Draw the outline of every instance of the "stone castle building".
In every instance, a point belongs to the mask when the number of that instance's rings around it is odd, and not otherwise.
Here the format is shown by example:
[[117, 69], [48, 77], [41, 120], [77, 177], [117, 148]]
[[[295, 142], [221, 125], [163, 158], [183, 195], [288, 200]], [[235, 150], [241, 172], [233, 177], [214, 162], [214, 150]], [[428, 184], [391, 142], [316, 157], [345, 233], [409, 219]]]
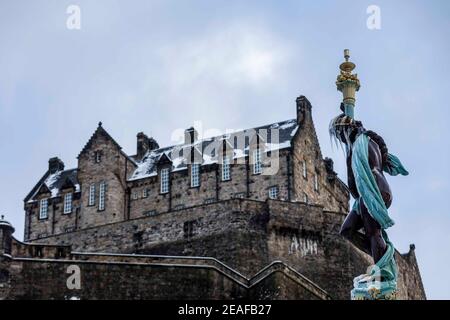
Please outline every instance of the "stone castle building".
[[[128, 155], [100, 124], [79, 155], [77, 168], [67, 170], [60, 159], [51, 157], [47, 171], [24, 199], [25, 219], [24, 243], [13, 238], [13, 227], [4, 220], [0, 220], [0, 289], [8, 299], [33, 298], [66, 299], [72, 297], [84, 299], [134, 298], [155, 299], [224, 299], [245, 298], [268, 299], [348, 299], [353, 277], [362, 273], [371, 262], [370, 258], [339, 236], [339, 228], [349, 209], [349, 191], [333, 170], [333, 160], [322, 157], [313, 122], [311, 103], [303, 96], [296, 99], [296, 118], [255, 128], [201, 140], [193, 127], [186, 130], [184, 144], [161, 148], [155, 139], [138, 132], [136, 155]], [[396, 254], [399, 271], [399, 297], [405, 299], [424, 299], [425, 295], [412, 244], [407, 254]], [[67, 285], [67, 269], [75, 265], [81, 276], [81, 286], [74, 289]]]

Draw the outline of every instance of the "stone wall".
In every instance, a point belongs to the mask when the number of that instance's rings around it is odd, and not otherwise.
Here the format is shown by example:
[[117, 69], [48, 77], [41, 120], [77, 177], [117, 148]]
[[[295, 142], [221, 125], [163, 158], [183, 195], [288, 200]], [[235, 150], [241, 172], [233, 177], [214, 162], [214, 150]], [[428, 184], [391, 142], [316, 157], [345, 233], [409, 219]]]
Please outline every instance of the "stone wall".
[[[76, 299], [87, 300], [143, 299], [147, 300], [156, 299], [184, 300], [203, 299], [235, 299], [274, 300], [278, 299], [323, 300], [330, 298], [325, 292], [298, 273], [282, 263], [271, 264], [250, 278], [244, 277], [218, 261], [194, 258], [185, 260], [174, 258], [162, 259], [158, 262], [146, 257], [102, 257], [91, 257], [80, 261], [81, 256], [77, 255], [64, 259], [53, 258], [47, 259], [15, 257], [11, 258], [0, 256], [0, 299], [27, 300], [55, 299], [60, 300]], [[79, 287], [69, 287], [67, 283], [74, 283], [69, 279], [76, 271]]]
[[[7, 296], [8, 299], [104, 299], [222, 299], [241, 298], [246, 296], [246, 289], [212, 268], [203, 267], [189, 267], [128, 264], [102, 263], [92, 263], [65, 261], [43, 261], [35, 260], [12, 262], [16, 273], [11, 275], [13, 282], [10, 291]], [[71, 290], [67, 288], [66, 282], [68, 277], [67, 270], [70, 265], [75, 265], [80, 268], [81, 280], [81, 290]]]
[[322, 206], [311, 206], [297, 205], [293, 203], [282, 203], [275, 200], [268, 203], [270, 215], [269, 228], [270, 232], [268, 236], [269, 260], [281, 260], [288, 264], [319, 285], [334, 298], [345, 299], [349, 298], [349, 293], [352, 287], [352, 279], [356, 276], [365, 272], [367, 267], [371, 264], [370, 257], [361, 252], [347, 241], [339, 236], [339, 229], [345, 215], [341, 213], [323, 211]]
[[265, 234], [264, 229], [267, 216], [267, 209], [264, 202], [235, 199], [165, 213], [150, 217], [144, 217], [127, 221], [55, 236], [37, 240], [33, 243], [39, 243], [65, 245], [72, 245], [73, 251], [94, 252], [139, 253], [173, 255], [213, 256], [241, 271], [251, 273], [265, 266], [269, 262], [264, 254]]
[[160, 194], [160, 182], [157, 176], [151, 177], [130, 183], [130, 213], [131, 218], [138, 218], [144, 215], [152, 215], [199, 205], [235, 198], [247, 198], [257, 200], [267, 200], [270, 187], [278, 187], [280, 200], [289, 200], [289, 163], [287, 159], [290, 155], [290, 150], [283, 150], [280, 154], [279, 165], [279, 171], [273, 175], [253, 174], [250, 166], [237, 159], [232, 163], [230, 173], [231, 179], [227, 181], [222, 181], [221, 165], [217, 164], [201, 166], [200, 177], [200, 184], [197, 188], [191, 186], [190, 166], [188, 170], [175, 171], [171, 173], [171, 185], [170, 192], [166, 194]]
[[[26, 240], [50, 236], [50, 235], [68, 232], [76, 229], [78, 216], [80, 214], [81, 202], [80, 193], [74, 193], [73, 189], [68, 190], [64, 190], [60, 196], [52, 198], [50, 194], [41, 194], [36, 197], [35, 201], [25, 204], [25, 225], [24, 236]], [[73, 193], [72, 208], [72, 212], [65, 214], [64, 211], [64, 195], [68, 192]], [[40, 205], [40, 200], [47, 197], [48, 201], [48, 207], [47, 218], [43, 219], [39, 219]]]
[[[297, 98], [297, 120], [299, 123], [299, 128], [293, 139], [292, 157], [293, 165], [293, 191], [294, 195], [293, 200], [300, 201], [304, 201], [306, 193], [309, 203], [324, 205], [326, 210], [340, 212], [348, 212], [348, 207], [349, 193], [344, 185], [334, 173], [327, 170], [321, 152], [312, 117], [311, 104], [304, 96]], [[303, 165], [304, 162], [306, 166], [306, 174], [304, 174]], [[318, 188], [315, 188], [315, 178], [318, 182]]]
[[423, 284], [415, 253], [415, 246], [412, 244], [409, 252], [405, 254], [401, 254], [397, 252], [395, 257], [398, 267], [402, 272], [399, 273], [399, 285], [400, 291], [404, 293], [404, 298], [411, 300], [420, 300], [426, 298]]
[[[208, 256], [216, 258], [245, 275], [250, 276], [255, 272], [274, 261], [280, 260], [311, 280], [330, 294], [334, 299], [348, 299], [353, 277], [365, 272], [367, 267], [371, 264], [370, 257], [364, 254], [338, 235], [338, 230], [346, 214], [324, 211], [323, 207], [283, 201], [271, 200], [264, 202], [239, 199], [234, 199], [158, 215], [154, 217], [142, 218], [79, 231], [39, 240], [37, 243], [73, 245], [73, 251], [133, 253], [160, 255]], [[414, 254], [410, 252], [407, 256], [397, 255], [400, 274], [407, 275], [399, 277], [400, 298], [425, 298], [423, 288], [416, 285], [421, 281], [416, 262], [413, 258], [405, 258]]]
[[70, 246], [21, 243], [12, 237], [13, 227], [7, 223], [0, 223], [0, 299], [154, 299], [271, 299], [306, 299], [311, 300], [331, 298], [328, 294], [308, 279], [282, 262], [274, 262], [253, 273], [251, 277], [245, 276], [216, 259], [205, 257], [172, 256], [82, 253], [73, 252]]
[[[94, 135], [80, 154], [78, 158], [78, 179], [81, 185], [82, 199], [82, 205], [78, 219], [78, 229], [83, 229], [85, 228], [124, 220], [126, 213], [126, 180], [129, 168], [128, 160], [117, 145], [100, 126]], [[99, 192], [101, 183], [105, 183], [106, 187], [105, 192], [105, 206], [104, 210], [100, 210], [99, 205]], [[90, 206], [88, 201], [89, 197], [89, 190], [91, 185], [95, 185], [96, 195], [94, 205]], [[97, 153], [101, 154], [98, 162], [97, 160]]]

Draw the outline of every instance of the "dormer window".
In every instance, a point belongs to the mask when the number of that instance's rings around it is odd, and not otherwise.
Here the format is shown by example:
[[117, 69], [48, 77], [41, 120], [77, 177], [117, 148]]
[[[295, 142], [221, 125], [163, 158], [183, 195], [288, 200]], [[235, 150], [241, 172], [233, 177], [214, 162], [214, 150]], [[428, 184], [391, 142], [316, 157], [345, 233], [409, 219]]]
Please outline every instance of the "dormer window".
[[64, 214], [68, 214], [72, 212], [72, 193], [66, 193], [64, 197]]
[[48, 215], [48, 199], [44, 199], [40, 200], [40, 206], [39, 215], [39, 219], [47, 219]]
[[162, 194], [170, 192], [169, 191], [169, 168], [162, 168], [160, 174], [160, 190]]
[[100, 163], [101, 161], [102, 156], [101, 151], [96, 151], [94, 155], [95, 161], [96, 163]]

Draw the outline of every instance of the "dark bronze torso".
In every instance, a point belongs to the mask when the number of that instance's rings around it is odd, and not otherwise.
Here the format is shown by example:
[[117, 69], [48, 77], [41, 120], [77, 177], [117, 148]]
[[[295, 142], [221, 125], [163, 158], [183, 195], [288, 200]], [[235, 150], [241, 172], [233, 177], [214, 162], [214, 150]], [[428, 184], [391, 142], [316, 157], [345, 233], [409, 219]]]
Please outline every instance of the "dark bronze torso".
[[[377, 143], [370, 138], [368, 147], [369, 163], [370, 167], [374, 176], [379, 189], [387, 208], [389, 208], [392, 202], [392, 195], [391, 190], [387, 181], [383, 173], [383, 160], [381, 152], [379, 147]], [[348, 153], [346, 161], [347, 167], [347, 171], [348, 185], [350, 192], [354, 199], [359, 199], [359, 194], [356, 185], [351, 163], [352, 151], [351, 149]]]

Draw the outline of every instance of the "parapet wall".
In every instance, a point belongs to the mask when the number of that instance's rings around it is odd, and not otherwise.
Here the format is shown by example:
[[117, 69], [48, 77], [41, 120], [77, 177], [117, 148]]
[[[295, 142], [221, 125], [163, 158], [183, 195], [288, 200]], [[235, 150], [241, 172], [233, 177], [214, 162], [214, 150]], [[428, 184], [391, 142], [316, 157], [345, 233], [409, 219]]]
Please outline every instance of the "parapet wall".
[[[213, 258], [118, 255], [99, 255], [78, 253], [62, 258], [42, 258], [8, 257], [0, 256], [0, 270], [2, 274], [0, 281], [0, 299], [147, 299], [181, 299], [185, 300], [198, 299], [297, 299], [320, 300], [330, 299], [326, 292], [297, 272], [281, 262], [275, 262], [267, 266], [250, 278], [244, 276]], [[79, 278], [76, 286], [71, 286], [73, 274]]]

